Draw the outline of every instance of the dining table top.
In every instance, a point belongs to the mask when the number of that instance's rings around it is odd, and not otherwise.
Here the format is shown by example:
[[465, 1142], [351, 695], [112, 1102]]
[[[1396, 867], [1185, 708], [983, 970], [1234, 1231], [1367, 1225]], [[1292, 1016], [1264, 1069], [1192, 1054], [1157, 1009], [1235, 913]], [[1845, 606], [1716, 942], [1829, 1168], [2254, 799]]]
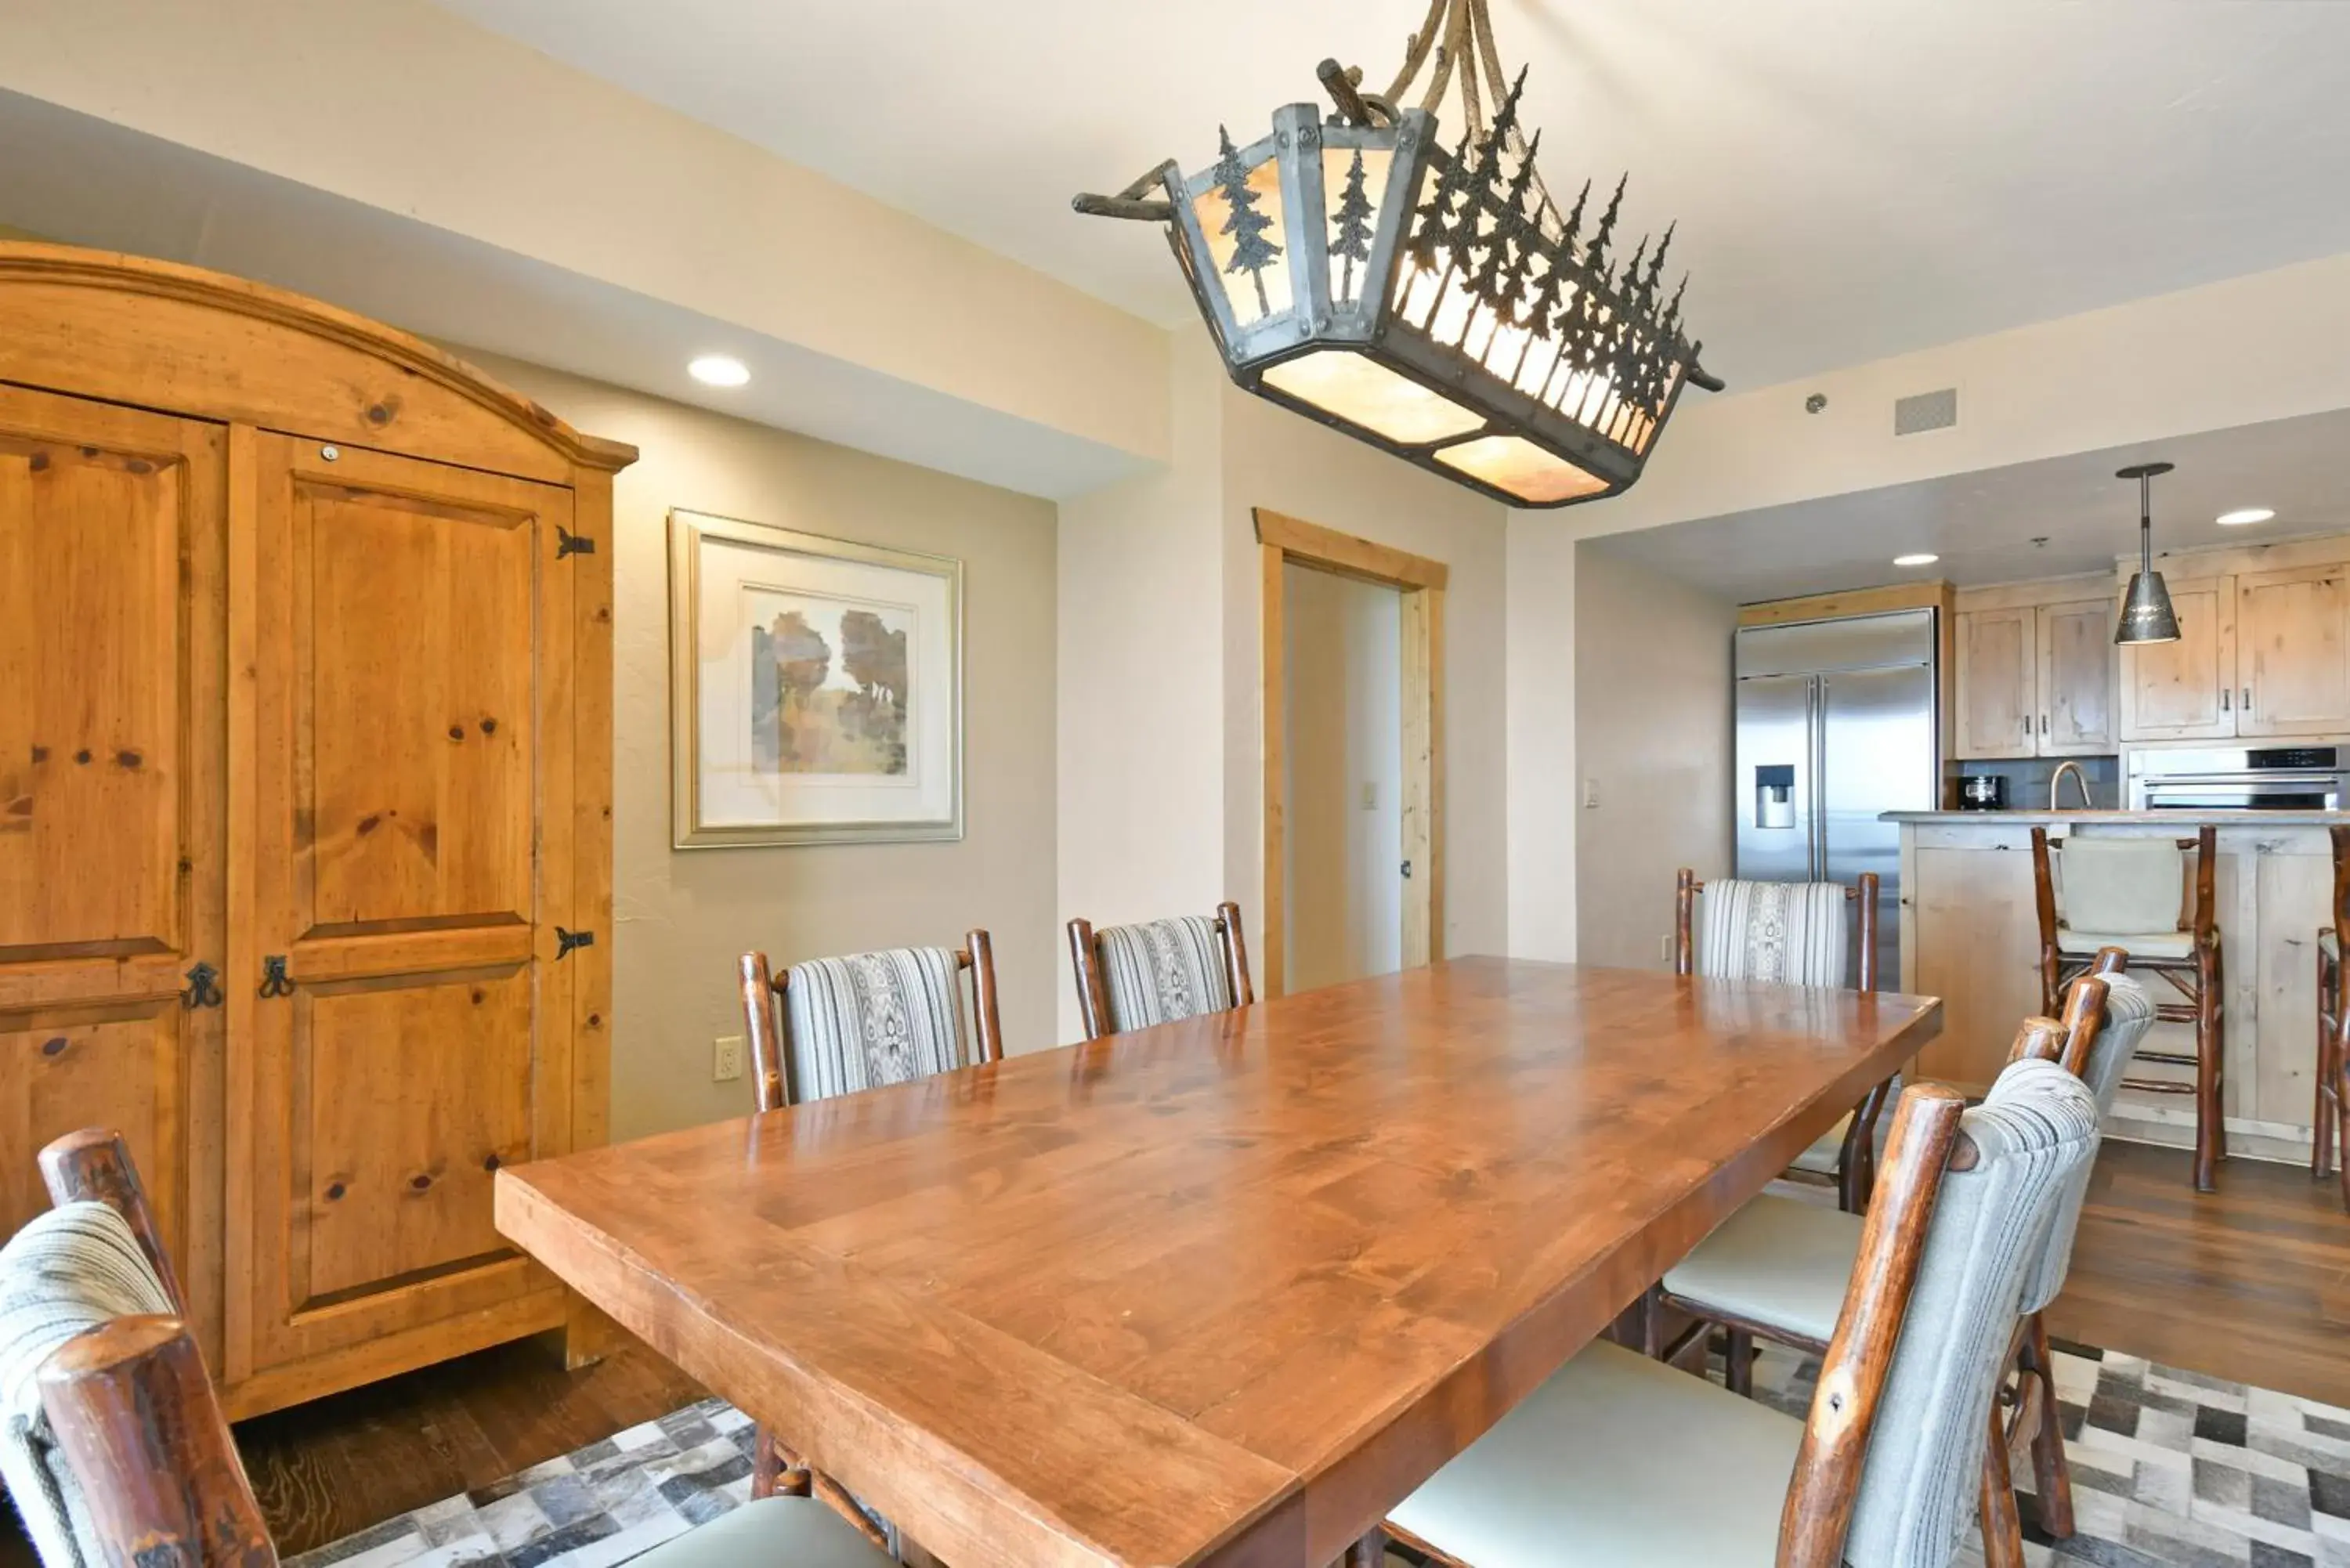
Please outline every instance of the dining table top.
[[1513, 960], [1466, 958], [868, 1091], [499, 1170], [498, 1229], [658, 1352], [755, 1417], [954, 1568], [1203, 1564], [1324, 1568], [1605, 1327], [1686, 1251], [1940, 1031], [1938, 1000]]

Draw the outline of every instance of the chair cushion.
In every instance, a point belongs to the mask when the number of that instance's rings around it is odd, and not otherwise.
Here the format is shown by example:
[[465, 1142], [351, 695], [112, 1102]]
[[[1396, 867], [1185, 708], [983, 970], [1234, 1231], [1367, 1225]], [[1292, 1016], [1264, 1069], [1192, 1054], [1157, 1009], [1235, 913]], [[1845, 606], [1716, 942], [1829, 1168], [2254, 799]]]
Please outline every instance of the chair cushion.
[[1779, 883], [1727, 879], [1706, 884], [1700, 895], [1700, 936], [1696, 961], [1699, 973], [1713, 977], [1837, 987], [1845, 985], [1846, 889], [1835, 883]]
[[1791, 1161], [1789, 1168], [1832, 1177], [1840, 1173], [1843, 1144], [1854, 1119], [1852, 1112], [1846, 1112], [1831, 1129]]
[[1860, 1247], [1863, 1217], [1793, 1199], [1764, 1193], [1737, 1210], [1663, 1277], [1665, 1290], [1701, 1311], [1713, 1310], [1761, 1325], [1773, 1325], [1796, 1340], [1825, 1343], [1832, 1336]]
[[825, 1503], [809, 1498], [778, 1497], [750, 1501], [632, 1560], [633, 1568], [896, 1568], [892, 1559], [874, 1547]]
[[1396, 1525], [1475, 1568], [1770, 1568], [1775, 1562], [1779, 1523], [1804, 1426], [1788, 1416], [1608, 1343], [1593, 1343], [1390, 1513]]
[[[2106, 1016], [2082, 1070], [2082, 1079], [2094, 1098], [2101, 1122], [2113, 1108], [2132, 1058], [2156, 1020], [2156, 1002], [2145, 981], [2127, 973], [2107, 975]], [[2086, 1163], [2072, 1178], [2075, 1189], [2057, 1209], [2048, 1241], [2031, 1268], [2022, 1301], [2026, 1313], [2043, 1310], [2062, 1292], [2092, 1170]]]
[[785, 989], [795, 1101], [806, 1101], [918, 1079], [968, 1065], [956, 958], [947, 948], [894, 950], [811, 961], [790, 967]]
[[47, 1568], [98, 1568], [109, 1560], [86, 1515], [79, 1486], [54, 1445], [39, 1395], [36, 1374], [65, 1342], [121, 1316], [172, 1314], [170, 1299], [124, 1220], [105, 1203], [81, 1200], [52, 1209], [30, 1220], [0, 1251], [0, 1471]]
[[2067, 957], [2088, 958], [2106, 946], [2118, 947], [2138, 959], [2184, 959], [2193, 954], [2193, 933], [2177, 930], [2129, 932], [2081, 930], [2061, 924], [2058, 929], [2058, 949]]
[[1206, 917], [1188, 916], [1103, 929], [1097, 933], [1113, 1031], [1121, 1033], [1232, 1008], [1235, 1002], [1216, 920]]
[[[2085, 932], [2159, 933], [2178, 930], [2184, 898], [2186, 856], [2174, 840], [2158, 837], [2104, 837], [2075, 833], [2064, 840], [2060, 863], [2059, 902], [2063, 925]], [[2126, 938], [2114, 938], [2116, 945], [2132, 946]]]

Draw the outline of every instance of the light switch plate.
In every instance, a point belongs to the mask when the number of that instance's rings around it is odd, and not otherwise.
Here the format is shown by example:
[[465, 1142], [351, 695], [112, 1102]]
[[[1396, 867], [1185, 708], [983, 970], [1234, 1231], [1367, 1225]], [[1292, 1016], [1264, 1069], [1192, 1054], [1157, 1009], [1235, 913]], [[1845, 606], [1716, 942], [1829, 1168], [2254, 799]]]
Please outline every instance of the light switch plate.
[[744, 1061], [744, 1041], [743, 1036], [717, 1037], [713, 1043], [713, 1081], [721, 1082], [738, 1080], [743, 1076]]
[[1596, 778], [1586, 778], [1583, 783], [1582, 793], [1582, 805], [1587, 809], [1596, 808], [1599, 803], [1597, 784]]

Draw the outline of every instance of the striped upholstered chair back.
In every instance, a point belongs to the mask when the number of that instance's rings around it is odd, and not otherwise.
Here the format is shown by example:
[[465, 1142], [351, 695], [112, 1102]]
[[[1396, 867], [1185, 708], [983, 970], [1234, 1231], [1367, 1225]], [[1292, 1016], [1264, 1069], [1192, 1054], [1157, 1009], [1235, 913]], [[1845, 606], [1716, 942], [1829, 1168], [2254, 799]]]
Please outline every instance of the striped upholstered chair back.
[[1087, 919], [1072, 919], [1068, 928], [1080, 1013], [1088, 1039], [1252, 1004], [1254, 1000], [1239, 906], [1226, 900], [1212, 917], [1184, 916], [1097, 929]]
[[[991, 942], [987, 931], [974, 929], [962, 950], [922, 948], [889, 950], [802, 961], [773, 981], [764, 952], [743, 954], [738, 968], [747, 1036], [754, 1059], [754, 1103], [760, 1111], [917, 1079], [1002, 1057], [1003, 1048]], [[966, 1023], [961, 975], [971, 972], [975, 1029]]]
[[[1702, 883], [1686, 867], [1678, 875], [1674, 966], [1677, 973], [1876, 991], [1877, 877], [1864, 872], [1852, 888], [1836, 883], [1789, 883], [1725, 879]], [[1858, 941], [1852, 941], [1847, 906], [1858, 904]], [[1857, 965], [1847, 964], [1848, 955], [1857, 950]]]

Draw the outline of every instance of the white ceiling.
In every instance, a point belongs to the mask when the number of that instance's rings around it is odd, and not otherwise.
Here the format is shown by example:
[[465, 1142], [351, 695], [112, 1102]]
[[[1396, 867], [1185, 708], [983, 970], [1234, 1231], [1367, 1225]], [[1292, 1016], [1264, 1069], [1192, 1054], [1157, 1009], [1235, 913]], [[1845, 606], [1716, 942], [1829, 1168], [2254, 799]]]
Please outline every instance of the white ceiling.
[[[2137, 486], [2114, 477], [2117, 468], [2138, 462], [2169, 460], [2178, 470], [2153, 482], [2154, 539], [2158, 553], [2219, 545], [2251, 545], [2350, 528], [2350, 410], [2185, 436], [2149, 445], [2089, 452], [1593, 539], [1582, 546], [1627, 557], [1741, 603], [1915, 579], [1946, 578], [1964, 587], [2114, 569], [2116, 556], [2137, 549]], [[2214, 520], [2223, 512], [2254, 505], [2275, 509], [2276, 519], [2262, 525], [2220, 528]], [[1904, 571], [1889, 565], [1894, 556], [1913, 552], [1939, 554], [1934, 566]]]
[[[1545, 129], [1544, 164], [1553, 186], [1632, 171], [1627, 221], [1638, 230], [1681, 221], [1677, 254], [1694, 270], [1690, 315], [1713, 369], [1746, 388], [2350, 248], [2350, 5], [2283, 0], [1492, 0], [1503, 55], [1532, 63], [1528, 120]], [[1072, 192], [1113, 190], [1170, 154], [1193, 169], [1212, 153], [1216, 124], [1262, 129], [1275, 104], [1317, 97], [1314, 64], [1334, 53], [1384, 86], [1427, 0], [1188, 0], [1177, 6], [1077, 0], [440, 0], [448, 9], [848, 183], [1135, 311], [1171, 324], [1189, 310], [1164, 248], [1144, 226], [1075, 216]]]

